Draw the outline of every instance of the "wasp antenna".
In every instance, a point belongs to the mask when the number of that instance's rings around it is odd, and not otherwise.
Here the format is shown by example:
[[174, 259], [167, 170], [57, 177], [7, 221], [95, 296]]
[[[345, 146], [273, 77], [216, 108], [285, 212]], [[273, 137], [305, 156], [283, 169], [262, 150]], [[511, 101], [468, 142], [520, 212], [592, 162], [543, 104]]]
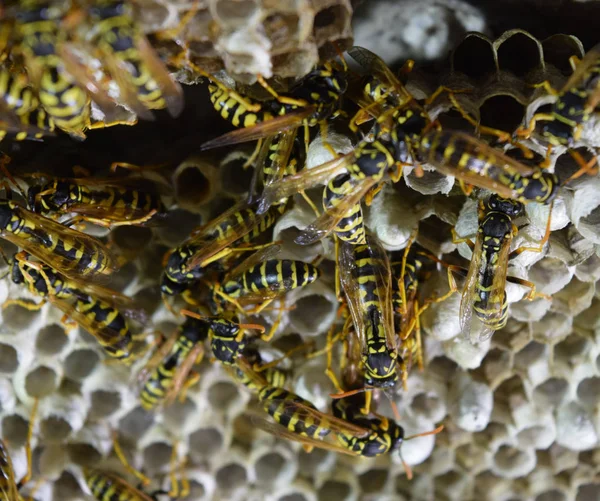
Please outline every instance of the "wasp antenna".
[[399, 451], [400, 459], [402, 463], [404, 469], [406, 473], [407, 479], [410, 481], [413, 477], [413, 473], [411, 468], [406, 462], [402, 456], [401, 451]]
[[238, 324], [241, 329], [248, 330], [255, 330], [261, 332], [259, 333], [263, 333], [267, 330], [266, 329], [265, 327], [259, 324]]
[[331, 399], [339, 399], [344, 398], [358, 394], [366, 391], [370, 388], [365, 387], [359, 389], [351, 390], [341, 393], [330, 394]]
[[389, 393], [384, 390], [383, 391], [384, 395], [386, 396], [390, 403], [394, 417], [396, 421], [400, 421], [401, 420], [401, 416], [399, 412], [398, 408], [392, 397]]
[[438, 434], [439, 433], [444, 429], [444, 425], [440, 425], [440, 426], [433, 430], [413, 435], [404, 438], [404, 441], [406, 441], [414, 439], [420, 437]]
[[180, 312], [182, 315], [200, 320], [206, 320], [206, 318], [199, 314], [189, 310], [185, 309], [181, 309]]

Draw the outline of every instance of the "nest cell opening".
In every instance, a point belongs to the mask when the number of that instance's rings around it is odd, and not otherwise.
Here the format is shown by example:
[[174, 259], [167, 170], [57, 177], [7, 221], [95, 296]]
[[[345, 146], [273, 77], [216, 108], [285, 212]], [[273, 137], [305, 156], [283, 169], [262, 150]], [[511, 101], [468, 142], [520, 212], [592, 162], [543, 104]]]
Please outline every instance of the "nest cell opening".
[[[40, 310], [29, 310], [18, 305], [11, 304], [6, 307], [3, 312], [3, 328], [7, 331], [12, 332], [10, 331], [19, 332], [26, 331], [33, 323], [37, 321], [37, 318], [40, 313]], [[27, 299], [28, 302], [34, 302]]]
[[493, 74], [496, 70], [493, 47], [490, 42], [478, 36], [467, 36], [454, 51], [452, 56], [453, 62], [453, 70], [456, 72], [461, 72], [474, 79], [478, 79]]
[[372, 469], [360, 475], [358, 479], [360, 486], [362, 490], [365, 494], [381, 492], [387, 481], [389, 474], [388, 470], [378, 469]]
[[565, 493], [557, 489], [551, 489], [540, 494], [536, 496], [535, 501], [566, 501], [568, 498]]
[[518, 77], [523, 77], [532, 70], [540, 66], [542, 62], [539, 45], [533, 38], [522, 33], [516, 33], [502, 43], [497, 49], [498, 64], [501, 70], [509, 71]]
[[323, 324], [326, 320], [335, 310], [335, 306], [326, 296], [314, 294], [305, 296], [297, 300], [295, 304], [295, 309], [291, 311], [289, 317], [291, 322], [297, 330], [303, 333], [316, 333], [323, 330]]
[[92, 393], [91, 398], [91, 409], [88, 417], [91, 419], [100, 419], [105, 418], [111, 415], [119, 409], [122, 403], [120, 393], [101, 390], [99, 390]]
[[263, 455], [255, 462], [256, 480], [258, 484], [266, 484], [273, 483], [281, 473], [287, 461], [281, 454], [274, 452]]
[[216, 7], [216, 13], [220, 20], [226, 24], [230, 24], [237, 21], [239, 22], [246, 21], [255, 14], [259, 7], [255, 1], [249, 0], [218, 0]]
[[442, 400], [436, 395], [424, 393], [419, 393], [412, 399], [411, 409], [414, 413], [427, 419], [436, 421], [442, 417], [444, 412], [445, 406]]
[[203, 457], [212, 457], [222, 449], [224, 442], [224, 438], [221, 432], [215, 428], [207, 428], [203, 429], [200, 429], [191, 434], [189, 438], [191, 453]]
[[563, 341], [557, 344], [554, 348], [554, 356], [555, 360], [570, 363], [575, 363], [581, 358], [585, 357], [590, 351], [592, 347], [592, 344], [590, 340], [578, 335], [572, 334]]
[[169, 466], [172, 453], [172, 447], [170, 444], [162, 442], [157, 442], [150, 445], [143, 450], [143, 463], [149, 472], [157, 472]]
[[562, 35], [555, 35], [548, 38], [541, 43], [544, 51], [544, 60], [558, 69], [565, 76], [571, 75], [572, 69], [569, 59], [572, 56], [582, 57], [580, 48], [573, 39], [565, 37]]
[[598, 390], [600, 387], [600, 377], [594, 376], [595, 377], [586, 378], [580, 382], [577, 388], [577, 395], [583, 405], [593, 407], [600, 401], [600, 393]]
[[100, 360], [99, 355], [94, 351], [90, 349], [80, 349], [72, 352], [65, 358], [64, 367], [65, 376], [73, 380], [80, 381], [88, 377], [95, 369]]
[[502, 445], [496, 452], [494, 456], [494, 461], [497, 469], [504, 473], [508, 478], [513, 478], [522, 476], [527, 474], [535, 467], [536, 459], [534, 454], [508, 445]]
[[546, 351], [546, 347], [542, 344], [534, 341], [531, 341], [521, 350], [515, 355], [514, 359], [514, 363], [515, 367], [523, 368], [525, 369], [532, 364], [540, 360], [544, 357]]
[[233, 491], [245, 485], [247, 481], [247, 473], [244, 466], [236, 463], [230, 463], [220, 468], [216, 473], [215, 477], [218, 488], [222, 491]]
[[535, 388], [533, 394], [533, 400], [543, 408], [550, 406], [559, 406], [563, 401], [567, 394], [569, 386], [568, 382], [561, 378], [552, 377], [547, 380]]
[[318, 501], [329, 501], [333, 499], [339, 500], [343, 500], [347, 499], [352, 492], [352, 487], [348, 484], [344, 482], [330, 480], [325, 482], [318, 492]]
[[178, 173], [175, 186], [177, 200], [184, 206], [198, 206], [210, 196], [212, 189], [211, 182], [198, 166], [190, 165]]
[[343, 29], [347, 21], [348, 14], [347, 10], [340, 5], [333, 5], [321, 10], [316, 13], [314, 20], [314, 29], [316, 33], [322, 30], [334, 30], [339, 31]]
[[595, 501], [600, 499], [600, 484], [596, 483], [590, 483], [586, 484], [580, 485], [577, 491], [576, 501]]
[[280, 47], [290, 42], [293, 38], [297, 37], [298, 31], [299, 18], [296, 14], [276, 12], [268, 16], [263, 22], [263, 27], [266, 35], [272, 43], [274, 47]]
[[17, 352], [15, 348], [8, 344], [0, 343], [0, 372], [8, 374], [13, 372], [17, 370], [19, 363]]
[[238, 387], [233, 383], [225, 381], [220, 381], [211, 386], [208, 391], [208, 399], [212, 409], [223, 411], [227, 409], [233, 402], [239, 398], [240, 394]]
[[312, 452], [308, 453], [302, 449], [298, 452], [298, 470], [304, 473], [303, 475], [311, 476], [318, 471], [327, 459], [329, 455], [328, 451], [321, 449], [315, 448]]
[[112, 242], [120, 249], [124, 251], [139, 251], [139, 249], [145, 248], [150, 242], [152, 238], [152, 229], [139, 226], [121, 226], [114, 229], [111, 233], [110, 237]]
[[40, 431], [42, 436], [46, 442], [59, 444], [60, 443], [70, 436], [73, 430], [68, 421], [57, 415], [51, 415], [40, 422]]
[[247, 192], [254, 174], [254, 169], [251, 167], [243, 168], [248, 158], [244, 156], [240, 156], [238, 157], [232, 158], [228, 161], [221, 164], [220, 169], [221, 181], [224, 188], [227, 192], [236, 195], [242, 195]]
[[308, 501], [306, 497], [303, 494], [299, 493], [293, 493], [281, 497], [277, 500], [280, 501]]
[[525, 106], [518, 102], [514, 97], [507, 95], [497, 95], [489, 98], [480, 106], [480, 117], [481, 125], [487, 126], [499, 129], [504, 131], [511, 132], [517, 129], [522, 122], [525, 111]]
[[75, 477], [69, 471], [63, 471], [60, 477], [54, 482], [53, 489], [53, 499], [69, 500], [74, 499], [80, 499], [83, 495], [80, 485]]
[[136, 407], [120, 420], [118, 427], [119, 430], [122, 435], [127, 436], [135, 440], [139, 439], [152, 425], [155, 417], [153, 413], [145, 411], [142, 407]]
[[19, 448], [25, 445], [29, 425], [28, 421], [19, 415], [14, 414], [5, 416], [2, 420], [2, 437], [8, 441], [10, 445], [16, 448]]
[[36, 340], [36, 349], [43, 354], [52, 355], [60, 353], [68, 343], [68, 337], [65, 332], [64, 328], [56, 324], [52, 324], [44, 327], [39, 331]]
[[196, 480], [190, 480], [189, 484], [190, 490], [190, 494], [180, 501], [195, 501], [203, 499], [206, 494], [206, 489], [203, 484], [200, 483]]
[[102, 454], [96, 448], [89, 444], [83, 443], [71, 443], [67, 445], [69, 456], [72, 462], [81, 466], [88, 467], [92, 467], [98, 464], [102, 458]]
[[36, 398], [43, 398], [53, 393], [58, 388], [59, 378], [53, 369], [45, 366], [39, 366], [27, 375], [25, 379], [25, 388], [29, 396]]

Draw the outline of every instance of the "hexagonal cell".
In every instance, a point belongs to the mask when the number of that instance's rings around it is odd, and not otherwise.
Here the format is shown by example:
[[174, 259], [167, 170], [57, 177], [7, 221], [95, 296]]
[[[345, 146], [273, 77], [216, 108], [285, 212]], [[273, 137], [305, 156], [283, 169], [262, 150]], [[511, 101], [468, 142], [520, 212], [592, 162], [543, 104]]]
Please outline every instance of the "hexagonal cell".
[[29, 423], [24, 418], [16, 414], [4, 416], [2, 420], [2, 437], [12, 446], [16, 448], [24, 447], [28, 432]]
[[68, 471], [64, 471], [58, 479], [53, 483], [53, 499], [58, 499], [67, 501], [81, 499], [83, 492], [76, 478]]
[[65, 419], [56, 415], [52, 415], [40, 421], [40, 433], [44, 440], [50, 443], [61, 443], [71, 434], [73, 430], [70, 423]]
[[192, 433], [189, 438], [190, 449], [190, 453], [201, 458], [205, 458], [214, 457], [222, 448], [224, 444], [224, 438], [221, 431], [216, 428], [202, 428]]
[[94, 351], [90, 349], [79, 349], [71, 352], [65, 359], [64, 366], [65, 376], [76, 381], [81, 381], [90, 375], [94, 370], [100, 360], [100, 356]]
[[600, 388], [600, 377], [590, 377], [585, 379], [580, 382], [577, 388], [577, 395], [581, 402], [584, 406], [595, 407], [600, 401], [600, 393], [597, 388]]
[[308, 501], [306, 497], [303, 494], [299, 493], [292, 493], [278, 498], [278, 501]]
[[256, 482], [262, 485], [272, 483], [279, 475], [285, 466], [287, 459], [277, 452], [273, 452], [264, 455], [255, 462]]
[[17, 333], [28, 329], [36, 320], [41, 311], [37, 310], [29, 310], [19, 305], [9, 304], [3, 312], [3, 328], [8, 331]]
[[224, 411], [240, 398], [240, 393], [238, 387], [232, 382], [224, 381], [220, 381], [213, 384], [208, 390], [208, 399], [212, 408], [219, 411]]
[[25, 389], [30, 396], [36, 398], [43, 398], [53, 393], [58, 388], [59, 382], [59, 376], [51, 367], [39, 366], [26, 375], [25, 384]]
[[359, 476], [359, 484], [363, 492], [368, 495], [368, 494], [381, 492], [387, 481], [389, 474], [389, 470], [379, 469], [371, 469]]
[[8, 374], [12, 373], [17, 370], [19, 364], [18, 357], [16, 349], [12, 346], [8, 344], [0, 343], [0, 372]]
[[298, 453], [298, 468], [302, 475], [308, 476], [312, 476], [317, 472], [321, 470], [326, 470], [328, 461], [331, 462], [332, 455], [326, 450], [315, 448], [312, 452], [308, 453], [302, 449]]
[[499, 45], [500, 39], [495, 42], [497, 49], [498, 64], [501, 70], [509, 71], [519, 77], [523, 77], [533, 70], [539, 67], [543, 64], [543, 56], [541, 44], [530, 35], [518, 30], [512, 30], [512, 32], [507, 32], [502, 36], [503, 40]]
[[313, 34], [316, 42], [319, 47], [330, 41], [335, 41], [343, 37], [351, 36], [349, 31], [352, 12], [352, 8], [349, 1], [344, 0], [328, 0], [319, 2], [315, 13]]
[[350, 495], [353, 491], [352, 487], [347, 483], [340, 481], [332, 480], [328, 480], [322, 485], [318, 491], [318, 500], [321, 501], [340, 500], [344, 500], [349, 499]]
[[549, 37], [542, 41], [542, 45], [544, 53], [544, 60], [560, 70], [563, 75], [569, 75], [573, 72], [569, 59], [572, 55], [582, 59], [584, 53], [584, 49], [581, 43], [576, 37], [562, 34], [557, 34]]
[[91, 393], [91, 406], [88, 418], [92, 420], [96, 420], [106, 418], [118, 410], [122, 403], [120, 393], [101, 390]]
[[42, 353], [42, 354], [51, 355], [57, 354], [61, 352], [67, 344], [69, 340], [64, 328], [55, 324], [44, 326], [38, 333], [36, 339], [36, 349]]
[[552, 489], [544, 492], [535, 497], [535, 501], [567, 501], [568, 495], [564, 492], [560, 490], [556, 489]]
[[464, 474], [457, 471], [449, 471], [435, 478], [435, 484], [436, 492], [440, 495], [446, 495], [450, 494], [450, 499], [458, 499], [467, 494], [466, 491], [468, 479]]
[[516, 130], [521, 123], [525, 112], [525, 106], [517, 101], [512, 95], [495, 95], [485, 100], [480, 108], [480, 121], [482, 125], [491, 127], [506, 131], [511, 131]]
[[577, 493], [576, 501], [597, 501], [600, 497], [600, 484], [596, 483], [589, 483], [578, 486]]
[[490, 40], [482, 34], [474, 33], [466, 36], [454, 50], [451, 55], [451, 62], [453, 71], [463, 73], [474, 79], [479, 79], [493, 74], [497, 71], [495, 54]]
[[102, 454], [92, 445], [85, 443], [69, 443], [67, 446], [67, 451], [72, 462], [77, 465], [91, 467], [96, 465], [102, 460]]
[[235, 151], [226, 156], [220, 164], [219, 169], [222, 185], [224, 190], [233, 195], [242, 195], [248, 192], [249, 187], [254, 174], [254, 169], [250, 168], [243, 168], [250, 156], [247, 152]]
[[218, 168], [210, 162], [203, 158], [195, 157], [185, 161], [178, 167], [173, 175], [173, 181], [175, 186], [176, 198], [180, 207], [187, 210], [194, 212], [201, 206], [209, 202], [214, 198], [221, 188], [220, 184], [221, 174]]
[[585, 362], [592, 346], [591, 340], [574, 333], [558, 344], [554, 348], [554, 357], [556, 361], [559, 361], [573, 366], [579, 363]]
[[331, 316], [332, 312], [336, 310], [335, 306], [329, 298], [322, 295], [315, 294], [305, 296], [298, 299], [295, 304], [295, 308], [289, 314], [290, 321], [300, 333], [313, 333], [322, 332], [328, 327], [327, 323]]
[[157, 472], [167, 467], [170, 463], [173, 448], [170, 444], [163, 442], [155, 442], [144, 448], [143, 453], [143, 463], [149, 472]]
[[514, 360], [514, 364], [515, 368], [523, 369], [527, 369], [527, 367], [547, 357], [548, 347], [535, 341], [532, 341], [515, 355]]
[[217, 486], [220, 490], [225, 492], [229, 491], [233, 491], [245, 485], [247, 481], [247, 474], [246, 469], [242, 464], [232, 462], [223, 466], [216, 472], [215, 477]]
[[139, 439], [152, 425], [154, 421], [154, 414], [146, 411], [141, 407], [137, 407], [132, 410], [119, 421], [118, 429], [122, 435], [130, 437], [135, 440]]
[[206, 494], [206, 489], [204, 485], [200, 483], [195, 479], [190, 479], [190, 492], [188, 496], [181, 498], [181, 501], [194, 501], [198, 500], [203, 499]]
[[429, 420], [436, 421], [442, 418], [445, 413], [446, 407], [445, 403], [439, 396], [435, 394], [422, 392], [417, 394], [413, 399], [410, 405], [412, 412]]
[[121, 226], [114, 229], [110, 235], [110, 239], [118, 248], [121, 253], [132, 258], [137, 257], [142, 249], [150, 243], [153, 234], [151, 229], [139, 226], [130, 226]]
[[526, 449], [521, 449], [507, 445], [502, 445], [496, 452], [494, 456], [493, 471], [505, 478], [516, 478], [524, 476], [533, 471], [536, 465], [536, 455], [532, 450]]
[[542, 407], [557, 406], [562, 403], [567, 394], [569, 385], [566, 380], [559, 378], [551, 378], [535, 388], [533, 394], [533, 401]]

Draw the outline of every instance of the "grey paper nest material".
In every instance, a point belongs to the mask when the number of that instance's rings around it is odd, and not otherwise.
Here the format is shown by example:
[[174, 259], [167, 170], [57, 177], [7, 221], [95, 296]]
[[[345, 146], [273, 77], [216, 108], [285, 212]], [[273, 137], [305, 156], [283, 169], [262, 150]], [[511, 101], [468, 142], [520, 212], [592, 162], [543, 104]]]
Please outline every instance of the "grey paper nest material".
[[[512, 263], [510, 273], [531, 280], [553, 300], [521, 301], [525, 290], [512, 284], [507, 288], [511, 317], [507, 326], [485, 342], [474, 346], [459, 337], [459, 293], [423, 313], [425, 371], [413, 370], [404, 389], [395, 396], [407, 434], [427, 431], [442, 421], [447, 428], [439, 435], [406, 442], [402, 456], [415, 469], [415, 480], [407, 481], [399, 456], [360, 461], [317, 449], [308, 455], [296, 444], [281, 441], [252, 429], [250, 393], [238, 387], [222, 367], [205, 359], [197, 369], [202, 378], [185, 400], [154, 414], [140, 408], [134, 378], [143, 360], [130, 367], [104, 363], [104, 354], [93, 338], [80, 330], [64, 336], [59, 312], [49, 304], [34, 313], [12, 306], [0, 312], [0, 416], [3, 436], [9, 443], [18, 478], [25, 471], [24, 443], [33, 399], [42, 397], [34, 438], [35, 479], [42, 479], [34, 497], [40, 501], [90, 500], [82, 483], [81, 466], [111, 467], [126, 475], [112, 452], [111, 429], [119, 429], [129, 460], [155, 479], [153, 487], [166, 487], [173, 446], [180, 457], [188, 456], [186, 471], [193, 490], [186, 500], [294, 501], [357, 500], [595, 500], [600, 498], [598, 449], [600, 404], [600, 300], [595, 286], [600, 278], [600, 188], [598, 178], [584, 177], [561, 190], [554, 206], [551, 242], [542, 254], [525, 253]], [[319, 46], [330, 40], [349, 38], [350, 2], [240, 2], [220, 0], [202, 3], [188, 34], [198, 58], [223, 58], [228, 71], [242, 74], [264, 69], [280, 75], [302, 73], [316, 61]], [[494, 41], [474, 33], [457, 46], [451, 56], [451, 71], [443, 75], [410, 76], [409, 83], [426, 95], [441, 83], [471, 91], [458, 95], [463, 106], [490, 127], [510, 128], [528, 114], [538, 91], [530, 85], [547, 78], [558, 85], [566, 79], [568, 55], [582, 55], [577, 38], [561, 35], [540, 42], [522, 31], [513, 31]], [[160, 302], [156, 289], [164, 247], [174, 246], [199, 223], [217, 215], [243, 195], [249, 179], [242, 166], [249, 154], [242, 148], [220, 157], [191, 157], [172, 175], [179, 209], [169, 224], [152, 230], [154, 241], [117, 277], [122, 289], [150, 306], [153, 323], [166, 335], [174, 330], [173, 317]], [[449, 254], [455, 250], [449, 231], [453, 225], [461, 236], [474, 236], [477, 226], [476, 202], [460, 193], [454, 180], [427, 169], [424, 177], [406, 168], [404, 185], [386, 186], [366, 212], [366, 222], [390, 251], [404, 248], [412, 231], [419, 225], [421, 243], [436, 253]], [[314, 212], [299, 200], [275, 225], [272, 236], [283, 241], [284, 256], [307, 261], [325, 255], [323, 278], [285, 300], [285, 306], [297, 306], [283, 315], [279, 339], [296, 334], [324, 343], [325, 333], [335, 320], [337, 311], [330, 241], [303, 248], [292, 242], [299, 231], [314, 219]], [[324, 374], [324, 357], [294, 366], [294, 388], [321, 407], [334, 389]], [[142, 13], [150, 31], [174, 25], [191, 2], [144, 2]], [[547, 208], [532, 203], [518, 222], [522, 227], [514, 245], [538, 242], [546, 226]], [[457, 120], [451, 104], [443, 94], [430, 107], [441, 122]], [[571, 155], [555, 151], [550, 168], [562, 174], [573, 171]], [[1, 280], [0, 299], [29, 296], [22, 287]], [[193, 26], [216, 22], [217, 37], [193, 39]], [[321, 158], [323, 147], [317, 141], [311, 145], [311, 158]], [[128, 243], [120, 230], [112, 232], [117, 246]], [[584, 146], [593, 146], [598, 127], [589, 131]], [[448, 287], [442, 274], [431, 285], [432, 289]], [[348, 140], [332, 140], [339, 152], [348, 149]], [[470, 248], [460, 244], [457, 253], [469, 259]], [[276, 320], [270, 311], [262, 318], [268, 326]], [[333, 24], [316, 22], [329, 11]], [[236, 173], [233, 184], [218, 169]], [[525, 54], [516, 68], [511, 54]], [[138, 247], [150, 237], [142, 230]], [[276, 35], [280, 51], [271, 53]], [[190, 186], [203, 196], [190, 196]], [[282, 353], [272, 346], [272, 359]], [[239, 48], [255, 51], [251, 58]]]

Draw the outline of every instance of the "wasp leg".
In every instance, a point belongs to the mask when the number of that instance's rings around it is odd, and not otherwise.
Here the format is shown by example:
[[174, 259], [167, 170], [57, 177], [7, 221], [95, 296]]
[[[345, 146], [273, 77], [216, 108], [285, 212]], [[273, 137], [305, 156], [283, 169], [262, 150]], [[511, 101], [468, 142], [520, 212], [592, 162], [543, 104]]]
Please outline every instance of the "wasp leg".
[[533, 300], [537, 298], [543, 298], [548, 300], [552, 300], [552, 296], [536, 291], [536, 285], [529, 281], [516, 277], [508, 276], [506, 281], [516, 284], [524, 286], [529, 288], [530, 290], [524, 297], [524, 299], [529, 300]]
[[87, 129], [91, 130], [107, 128], [112, 127], [118, 125], [133, 126], [138, 123], [137, 117], [132, 119], [121, 119], [104, 122], [105, 121], [98, 121], [91, 123], [87, 125]]
[[579, 152], [573, 150], [569, 150], [569, 153], [573, 159], [577, 162], [580, 167], [577, 171], [564, 181], [560, 184], [564, 186], [571, 181], [580, 177], [585, 174], [592, 175], [596, 175], [598, 172], [598, 167], [594, 168], [598, 163], [598, 159], [594, 154], [588, 162], [583, 157]]
[[118, 441], [117, 431], [113, 432], [113, 449], [115, 454], [122, 464], [126, 471], [133, 475], [145, 486], [149, 485], [151, 482], [151, 480], [138, 470], [133, 467], [129, 462], [126, 457]]
[[17, 484], [17, 490], [20, 490], [31, 479], [32, 473], [32, 452], [31, 443], [35, 424], [35, 420], [37, 413], [40, 399], [36, 398], [33, 406], [31, 414], [29, 419], [28, 430], [25, 447], [27, 462], [27, 470], [25, 474], [19, 481]]
[[2, 308], [4, 309], [11, 305], [17, 305], [22, 307], [30, 311], [39, 311], [47, 301], [42, 301], [39, 303], [32, 302], [27, 300], [17, 299], [9, 299], [3, 303]]
[[282, 96], [277, 93], [260, 74], [256, 76], [258, 83], [278, 101], [283, 104], [288, 104], [294, 106], [300, 107], [304, 107], [309, 106], [307, 102], [301, 99], [297, 99], [286, 96]]
[[545, 113], [535, 113], [532, 117], [526, 128], [522, 126], [517, 129], [514, 134], [517, 137], [526, 139], [530, 138], [535, 130], [538, 121], [552, 121], [556, 118], [551, 114]]
[[522, 246], [516, 249], [509, 254], [509, 260], [519, 255], [523, 252], [528, 251], [538, 253], [542, 252], [544, 246], [548, 240], [550, 236], [551, 230], [551, 216], [554, 203], [553, 201], [550, 206], [548, 218], [544, 235], [538, 246]]

